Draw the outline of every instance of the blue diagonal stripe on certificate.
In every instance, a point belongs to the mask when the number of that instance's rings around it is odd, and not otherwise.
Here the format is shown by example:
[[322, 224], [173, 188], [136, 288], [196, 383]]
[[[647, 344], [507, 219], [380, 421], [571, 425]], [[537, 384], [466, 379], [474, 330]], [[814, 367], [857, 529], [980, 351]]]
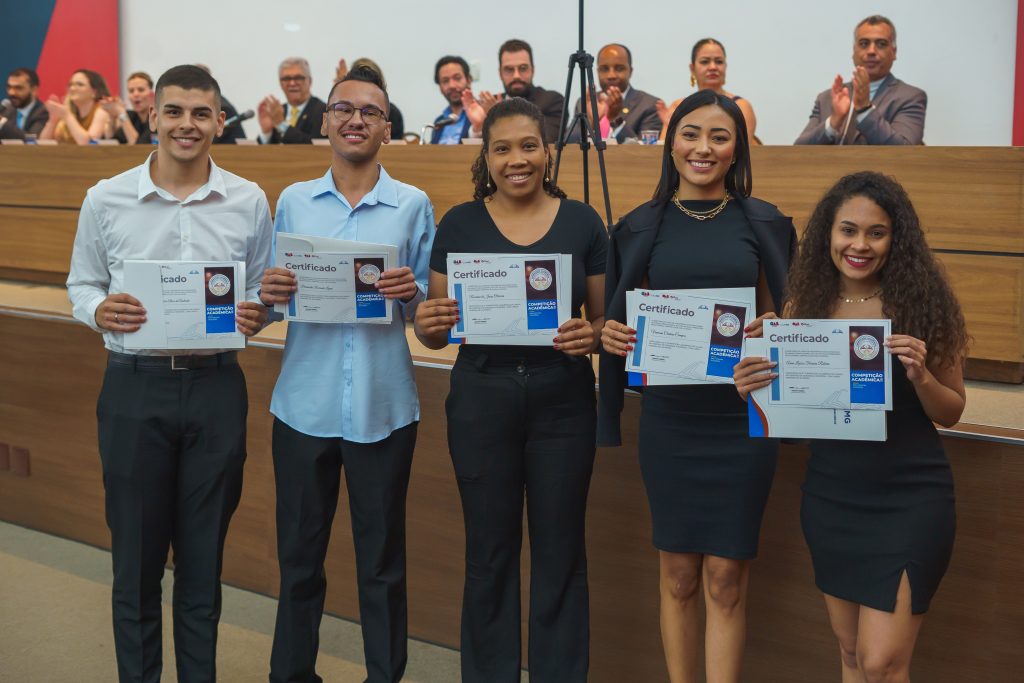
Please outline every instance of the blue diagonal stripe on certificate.
[[463, 303], [463, 287], [461, 283], [456, 283], [454, 286], [454, 296], [457, 302], [459, 317], [459, 319], [456, 324], [456, 331], [460, 333], [465, 333], [465, 313]]
[[642, 347], [646, 320], [646, 316], [638, 316], [636, 332], [637, 334], [637, 340], [634, 351], [633, 365], [638, 367], [641, 365], [642, 355]]
[[781, 366], [777, 364], [779, 363], [779, 347], [770, 347], [770, 361], [777, 363], [775, 370], [778, 375], [772, 382], [771, 386], [772, 396], [772, 400], [780, 400], [781, 384], [780, 380], [781, 372], [779, 372]]

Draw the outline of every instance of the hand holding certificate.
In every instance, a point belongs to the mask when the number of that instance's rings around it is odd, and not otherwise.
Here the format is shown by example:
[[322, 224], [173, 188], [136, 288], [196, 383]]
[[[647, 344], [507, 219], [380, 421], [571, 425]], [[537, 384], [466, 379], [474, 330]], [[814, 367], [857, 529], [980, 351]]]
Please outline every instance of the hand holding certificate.
[[187, 262], [130, 260], [124, 262], [124, 285], [126, 290], [133, 293], [146, 309], [147, 319], [137, 331], [124, 337], [124, 347], [130, 349], [200, 349], [245, 348], [244, 335], [237, 330], [235, 316], [237, 307], [244, 297], [245, 264], [241, 262]]
[[732, 383], [733, 366], [739, 360], [744, 338], [744, 328], [756, 317], [755, 288], [728, 288], [724, 289], [660, 290], [635, 290], [627, 293], [627, 322], [636, 332], [636, 342], [625, 362], [631, 385], [694, 384]]
[[390, 245], [380, 245], [319, 237], [279, 233], [277, 237], [276, 265], [295, 274], [296, 288], [286, 303], [274, 303], [275, 311], [282, 314], [287, 321], [322, 323], [367, 323], [390, 324], [392, 319], [392, 307], [377, 286], [385, 272], [392, 268], [397, 261], [397, 248]]
[[458, 302], [459, 320], [449, 332], [450, 340], [457, 343], [472, 343], [549, 346], [560, 325], [570, 318], [572, 257], [564, 254], [474, 254], [450, 253], [447, 259], [449, 297]]

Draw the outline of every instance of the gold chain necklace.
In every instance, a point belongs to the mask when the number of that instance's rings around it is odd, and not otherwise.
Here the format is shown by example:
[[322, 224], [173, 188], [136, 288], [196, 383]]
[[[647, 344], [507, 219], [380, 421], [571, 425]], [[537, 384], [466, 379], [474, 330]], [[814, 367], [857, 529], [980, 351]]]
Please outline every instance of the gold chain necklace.
[[846, 304], [852, 304], [863, 303], [876, 297], [883, 291], [881, 289], [877, 289], [877, 290], [868, 296], [854, 299], [846, 298], [839, 294], [839, 298]]
[[694, 219], [701, 221], [709, 220], [714, 218], [725, 209], [732, 196], [727, 193], [719, 205], [707, 211], [694, 211], [683, 206], [676, 193], [673, 193], [672, 202], [686, 215]]

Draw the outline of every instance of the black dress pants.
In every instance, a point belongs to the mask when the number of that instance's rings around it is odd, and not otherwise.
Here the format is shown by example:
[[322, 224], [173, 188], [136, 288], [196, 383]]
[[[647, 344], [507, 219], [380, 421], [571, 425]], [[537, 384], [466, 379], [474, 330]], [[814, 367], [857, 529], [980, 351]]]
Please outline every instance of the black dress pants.
[[281, 578], [279, 601], [272, 651], [270, 681], [274, 683], [322, 683], [315, 671], [319, 642], [319, 630], [327, 588], [324, 564], [339, 493], [341, 469], [345, 468], [354, 539], [361, 624], [368, 683], [393, 683], [401, 680], [407, 663], [407, 616], [405, 524], [407, 491], [418, 423], [399, 428], [386, 438], [376, 443], [358, 443], [338, 438], [322, 438], [301, 433], [275, 417], [273, 429], [273, 453], [277, 502], [276, 510], [278, 554]]
[[112, 603], [115, 647], [120, 682], [158, 683], [162, 672], [161, 583], [169, 546], [173, 549], [174, 577], [173, 608], [174, 639], [178, 680], [184, 683], [215, 682], [217, 629], [221, 608], [220, 577], [224, 542], [230, 519], [239, 502], [245, 456], [245, 431], [248, 402], [244, 377], [232, 354], [220, 354], [231, 361], [191, 370], [173, 370], [163, 367], [119, 365], [112, 353], [97, 406], [99, 442], [106, 499], [106, 519], [112, 535], [113, 583]]
[[589, 603], [585, 546], [585, 508], [595, 453], [595, 403], [594, 376], [589, 359], [558, 358], [542, 364], [496, 364], [464, 347], [451, 375], [451, 391], [446, 404], [449, 445], [460, 492], [466, 531], [466, 568], [461, 633], [461, 666], [463, 683], [511, 683], [520, 681], [521, 655], [520, 562], [524, 492], [527, 508], [531, 558], [528, 655], [531, 683], [583, 683], [587, 678], [589, 655]]

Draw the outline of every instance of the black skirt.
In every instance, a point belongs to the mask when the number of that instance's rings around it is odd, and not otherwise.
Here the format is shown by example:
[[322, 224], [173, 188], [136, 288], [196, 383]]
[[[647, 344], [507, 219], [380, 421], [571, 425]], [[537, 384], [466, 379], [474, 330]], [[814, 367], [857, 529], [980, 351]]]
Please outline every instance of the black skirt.
[[640, 419], [639, 458], [653, 521], [653, 544], [660, 550], [678, 553], [698, 553], [735, 559], [756, 558], [762, 517], [776, 467], [777, 443], [773, 440], [748, 438], [747, 408], [732, 385], [682, 387], [647, 387], [644, 392]]

